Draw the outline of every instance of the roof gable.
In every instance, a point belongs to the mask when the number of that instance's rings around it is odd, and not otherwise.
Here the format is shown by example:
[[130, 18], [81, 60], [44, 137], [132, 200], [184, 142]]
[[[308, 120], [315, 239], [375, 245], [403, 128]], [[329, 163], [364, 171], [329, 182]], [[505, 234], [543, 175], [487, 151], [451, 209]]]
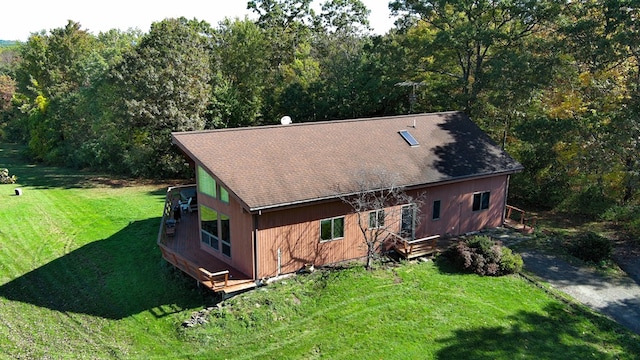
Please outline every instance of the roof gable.
[[[358, 176], [364, 171], [382, 171], [395, 174], [399, 186], [412, 187], [466, 178], [521, 171], [522, 166], [503, 151], [462, 112], [440, 113], [335, 121], [191, 132], [173, 133], [173, 140], [185, 153], [208, 170], [242, 200], [251, 210], [255, 210], [338, 197], [340, 193], [339, 189], [351, 189], [358, 183]], [[411, 146], [399, 133], [406, 129], [414, 138], [418, 145]]]

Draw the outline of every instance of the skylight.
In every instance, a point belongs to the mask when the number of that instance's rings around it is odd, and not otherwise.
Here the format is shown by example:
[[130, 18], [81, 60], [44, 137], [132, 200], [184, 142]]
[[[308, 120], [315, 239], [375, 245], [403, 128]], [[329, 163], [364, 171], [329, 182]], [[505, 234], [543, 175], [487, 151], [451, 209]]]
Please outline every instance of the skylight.
[[408, 144], [412, 147], [419, 146], [419, 144], [418, 142], [408, 130], [402, 130], [398, 132]]

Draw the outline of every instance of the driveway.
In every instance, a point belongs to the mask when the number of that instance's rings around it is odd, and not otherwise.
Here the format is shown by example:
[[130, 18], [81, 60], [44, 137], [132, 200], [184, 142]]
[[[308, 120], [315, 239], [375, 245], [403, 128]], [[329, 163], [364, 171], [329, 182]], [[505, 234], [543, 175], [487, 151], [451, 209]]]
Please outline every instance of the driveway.
[[569, 295], [575, 299], [597, 311], [603, 313], [636, 333], [640, 334], [640, 281], [631, 277], [640, 274], [637, 270], [639, 263], [637, 258], [621, 267], [627, 271], [630, 276], [623, 276], [617, 277], [601, 275], [589, 269], [576, 267], [556, 257], [533, 251], [520, 252], [523, 258], [525, 270], [532, 272], [555, 288]]

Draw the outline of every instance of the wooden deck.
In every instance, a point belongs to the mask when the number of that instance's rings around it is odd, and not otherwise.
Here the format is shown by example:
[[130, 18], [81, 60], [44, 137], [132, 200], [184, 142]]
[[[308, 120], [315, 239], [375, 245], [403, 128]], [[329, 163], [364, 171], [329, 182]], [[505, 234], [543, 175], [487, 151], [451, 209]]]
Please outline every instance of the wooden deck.
[[527, 216], [526, 211], [510, 205], [506, 205], [506, 211], [504, 224], [505, 226], [519, 231], [526, 234], [530, 234], [534, 232], [534, 228], [536, 220], [536, 218], [531, 216]]
[[158, 243], [164, 259], [196, 280], [199, 284], [217, 292], [221, 292], [227, 294], [255, 287], [257, 282], [249, 276], [244, 274], [218, 258], [200, 249], [200, 244], [197, 209], [192, 212], [181, 212], [180, 220], [176, 222], [174, 227], [167, 227], [167, 220], [174, 219], [173, 208], [180, 198], [179, 191], [189, 187], [175, 187], [168, 190], [161, 224], [158, 236]]

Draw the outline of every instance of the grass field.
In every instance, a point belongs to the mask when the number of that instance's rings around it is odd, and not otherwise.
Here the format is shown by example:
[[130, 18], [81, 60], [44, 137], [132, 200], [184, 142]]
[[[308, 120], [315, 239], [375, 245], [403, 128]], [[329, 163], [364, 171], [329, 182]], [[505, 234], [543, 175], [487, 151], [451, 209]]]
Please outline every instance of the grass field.
[[[410, 264], [367, 272], [358, 267], [337, 271], [323, 271], [290, 279], [230, 299], [218, 309], [211, 294], [197, 289], [193, 282], [163, 262], [155, 243], [166, 186], [134, 184], [71, 170], [29, 164], [19, 159], [17, 146], [0, 144], [0, 166], [17, 175], [19, 184], [0, 186], [0, 358], [157, 359], [310, 359], [317, 358], [340, 359], [516, 359], [635, 359], [640, 353], [640, 338], [609, 320], [579, 306], [566, 304], [518, 276], [488, 278], [456, 273], [434, 262]], [[214, 306], [208, 324], [185, 329], [180, 325], [195, 311]], [[23, 196], [12, 195], [18, 186], [23, 189]]]

